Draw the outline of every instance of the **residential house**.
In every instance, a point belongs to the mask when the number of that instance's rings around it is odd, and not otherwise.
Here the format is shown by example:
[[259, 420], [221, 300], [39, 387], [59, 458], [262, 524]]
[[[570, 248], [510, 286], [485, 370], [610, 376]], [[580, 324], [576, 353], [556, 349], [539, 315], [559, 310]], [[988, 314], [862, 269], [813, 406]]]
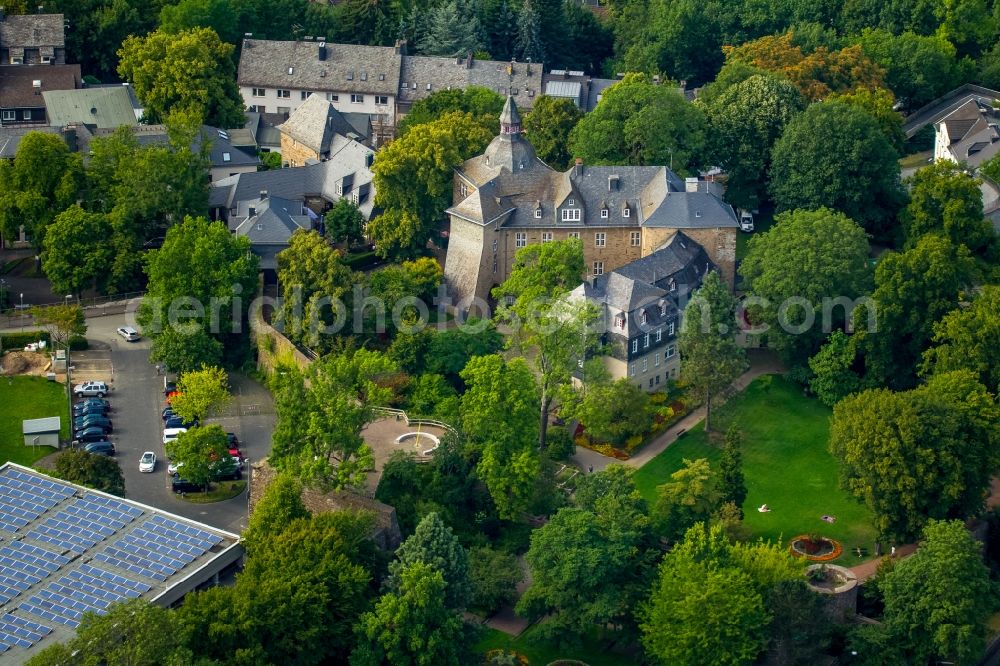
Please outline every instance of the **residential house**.
[[283, 115], [247, 111], [245, 115], [246, 121], [244, 129], [250, 132], [258, 149], [262, 152], [280, 152], [281, 146], [281, 134], [277, 127], [285, 121], [287, 117]]
[[30, 132], [36, 132], [59, 135], [62, 134], [67, 139], [67, 143], [71, 145], [75, 138], [66, 137], [62, 129], [58, 127], [46, 126], [36, 126], [27, 125], [16, 127], [0, 127], [0, 160], [11, 160], [15, 157], [17, 149], [22, 139]]
[[81, 73], [79, 65], [15, 66], [0, 66], [0, 126], [35, 125], [44, 125], [48, 123], [43, 93], [47, 91], [72, 90], [81, 87]]
[[551, 97], [571, 99], [577, 107], [586, 112], [592, 111], [597, 105], [606, 89], [618, 82], [621, 79], [607, 79], [592, 77], [581, 71], [553, 70], [544, 76], [544, 94]]
[[312, 229], [314, 220], [318, 221], [319, 217], [302, 202], [271, 196], [266, 191], [262, 191], [257, 199], [237, 202], [237, 214], [229, 219], [229, 228], [235, 235], [249, 238], [251, 245], [251, 251], [259, 257], [261, 271], [277, 271], [277, 254], [288, 247], [292, 234], [299, 229]]
[[113, 87], [87, 88], [71, 90], [50, 90], [42, 93], [50, 124], [55, 126], [78, 125], [86, 125], [93, 130], [113, 130], [120, 126], [137, 126], [139, 121], [128, 88], [121, 86]]
[[31, 14], [7, 16], [0, 6], [0, 65], [65, 65], [64, 15], [60, 14]]
[[292, 167], [301, 166], [312, 160], [319, 161], [329, 159], [345, 142], [354, 141], [369, 143], [371, 135], [371, 123], [368, 115], [355, 113], [341, 114], [332, 103], [319, 94], [313, 94], [293, 112], [285, 122], [278, 126], [281, 136], [281, 153], [284, 164]]
[[500, 118], [501, 130], [482, 155], [470, 159], [455, 169], [453, 204], [447, 211], [450, 221], [444, 279], [454, 304], [461, 310], [469, 309], [475, 297], [487, 302], [492, 288], [510, 276], [516, 251], [532, 243], [542, 243], [574, 237], [581, 239], [588, 275], [597, 277], [655, 252], [680, 231], [703, 247], [712, 264], [718, 267], [728, 285], [734, 284], [737, 218], [733, 208], [722, 200], [719, 184], [692, 178], [682, 180], [666, 166], [590, 166], [580, 163], [565, 172], [555, 171], [537, 158], [531, 144], [521, 134], [521, 120], [514, 97], [508, 97]]
[[279, 41], [248, 39], [244, 39], [238, 74], [238, 86], [248, 110], [261, 113], [291, 114], [315, 92], [326, 98], [341, 113], [367, 113], [376, 128], [393, 126], [396, 113], [396, 97], [399, 86], [400, 65], [403, 46], [390, 47], [336, 44], [319, 41]]
[[994, 101], [985, 99], [969, 99], [943, 117], [935, 123], [935, 137], [934, 156], [935, 160], [946, 160], [976, 168], [1000, 152], [1000, 113], [993, 107]]
[[683, 310], [693, 291], [699, 287], [705, 275], [716, 268], [703, 248], [682, 231], [678, 231], [661, 247], [643, 257], [605, 273], [592, 277], [570, 293], [570, 300], [587, 300], [596, 305], [601, 313], [602, 341], [606, 353], [603, 358], [605, 367], [614, 379], [627, 377], [634, 384], [647, 390], [656, 390], [669, 379], [678, 377], [680, 363], [677, 342]]

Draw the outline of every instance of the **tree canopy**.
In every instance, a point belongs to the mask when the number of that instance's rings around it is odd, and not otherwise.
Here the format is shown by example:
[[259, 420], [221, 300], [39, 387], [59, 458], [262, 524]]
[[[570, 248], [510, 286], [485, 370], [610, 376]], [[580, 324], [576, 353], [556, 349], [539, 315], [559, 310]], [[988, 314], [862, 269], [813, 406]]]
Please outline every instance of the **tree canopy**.
[[571, 131], [584, 116], [583, 112], [577, 107], [573, 100], [542, 95], [534, 101], [533, 109], [524, 116], [524, 132], [540, 159], [553, 168], [558, 170], [570, 167], [572, 160], [568, 144]]
[[437, 513], [431, 512], [424, 517], [417, 526], [415, 532], [404, 541], [396, 551], [396, 560], [390, 563], [387, 584], [388, 590], [397, 590], [401, 584], [402, 572], [410, 565], [417, 562], [422, 562], [441, 572], [446, 586], [444, 592], [444, 601], [447, 608], [464, 609], [471, 600], [471, 589], [469, 575], [469, 555]]
[[81, 450], [68, 449], [61, 452], [55, 461], [54, 475], [64, 480], [76, 483], [115, 495], [125, 497], [125, 482], [124, 475], [117, 461], [110, 457], [96, 454], [91, 454]]
[[907, 247], [912, 247], [927, 233], [941, 233], [957, 246], [963, 245], [976, 255], [992, 248], [998, 241], [991, 222], [984, 217], [982, 194], [979, 188], [981, 181], [950, 161], [942, 160], [917, 171], [906, 181], [910, 191], [910, 201], [900, 216]]
[[977, 373], [980, 382], [996, 395], [1000, 390], [1000, 285], [986, 284], [974, 295], [968, 307], [962, 306], [947, 313], [934, 325], [933, 346], [924, 352], [921, 373], [927, 374], [964, 369]]

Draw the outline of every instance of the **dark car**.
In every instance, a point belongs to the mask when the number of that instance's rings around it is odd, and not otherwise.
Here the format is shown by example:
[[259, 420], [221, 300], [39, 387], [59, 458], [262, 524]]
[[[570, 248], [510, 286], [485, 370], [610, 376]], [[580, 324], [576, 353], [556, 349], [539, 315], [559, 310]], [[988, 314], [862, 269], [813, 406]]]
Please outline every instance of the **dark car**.
[[79, 431], [74, 434], [74, 441], [83, 444], [108, 440], [107, 439], [107, 434], [103, 428], [97, 427], [90, 427]]
[[175, 428], [182, 428], [189, 429], [197, 426], [198, 425], [197, 421], [185, 422], [180, 416], [173, 414], [168, 418], [167, 418], [164, 424], [164, 429]]
[[163, 409], [161, 413], [161, 418], [165, 421], [175, 414], [172, 408], [168, 406]]
[[90, 415], [107, 416], [109, 412], [109, 410], [106, 406], [94, 404], [79, 404], [73, 406], [73, 413], [74, 419]]
[[178, 474], [174, 474], [171, 483], [171, 487], [174, 493], [199, 492], [205, 489], [201, 486], [183, 478]]
[[177, 386], [176, 382], [170, 381], [165, 381], [164, 386], [164, 395], [167, 396], [177, 391]]
[[235, 433], [230, 433], [226, 432], [229, 451], [231, 456], [239, 458], [241, 454], [240, 455], [239, 447], [240, 443], [238, 438]]
[[98, 440], [84, 445], [83, 450], [88, 453], [98, 455], [112, 456], [115, 455], [115, 448], [113, 444], [106, 440]]
[[228, 461], [224, 461], [217, 464], [213, 472], [213, 480], [240, 480], [242, 476], [241, 466], [235, 461], [231, 459]]
[[81, 400], [74, 404], [74, 409], [89, 406], [95, 406], [102, 407], [109, 411], [111, 410], [111, 403], [107, 400], [103, 398], [89, 397]]
[[74, 419], [74, 431], [79, 431], [93, 427], [103, 428], [108, 433], [113, 432], [113, 424], [111, 420], [104, 416], [100, 415], [87, 415]]

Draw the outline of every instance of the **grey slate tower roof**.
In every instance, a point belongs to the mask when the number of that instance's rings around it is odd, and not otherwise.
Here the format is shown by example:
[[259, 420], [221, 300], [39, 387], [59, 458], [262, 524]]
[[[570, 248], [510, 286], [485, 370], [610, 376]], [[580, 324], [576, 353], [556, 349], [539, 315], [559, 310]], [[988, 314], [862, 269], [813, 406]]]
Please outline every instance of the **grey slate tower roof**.
[[501, 132], [503, 133], [506, 127], [508, 133], [520, 133], [521, 120], [516, 103], [512, 96], [508, 95], [500, 116]]
[[537, 166], [543, 166], [536, 156], [533, 146], [521, 136], [521, 121], [517, 106], [512, 96], [508, 96], [500, 116], [501, 129], [499, 134], [494, 138], [484, 152], [483, 161], [486, 166], [492, 169], [505, 168], [512, 173], [516, 173], [532, 169]]

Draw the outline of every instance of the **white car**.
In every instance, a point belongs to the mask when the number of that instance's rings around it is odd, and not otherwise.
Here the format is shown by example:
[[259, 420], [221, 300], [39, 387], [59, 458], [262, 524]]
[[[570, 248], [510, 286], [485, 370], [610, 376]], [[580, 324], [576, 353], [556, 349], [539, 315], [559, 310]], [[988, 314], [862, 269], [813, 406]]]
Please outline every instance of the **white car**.
[[73, 390], [74, 395], [80, 397], [94, 397], [103, 398], [109, 391], [108, 385], [102, 381], [87, 381], [75, 386]]
[[150, 451], [146, 451], [141, 456], [139, 464], [139, 471], [142, 473], [150, 473], [154, 471], [156, 464], [156, 456], [154, 452]]
[[163, 440], [162, 441], [165, 446], [176, 440], [180, 434], [187, 432], [187, 428], [168, 428], [164, 430]]
[[130, 326], [125, 326], [117, 328], [117, 334], [124, 338], [127, 342], [134, 342], [140, 340], [141, 336], [136, 329]]
[[183, 462], [177, 463], [171, 461], [168, 465], [167, 470], [168, 475], [172, 476], [177, 473], [179, 468], [183, 466]]

